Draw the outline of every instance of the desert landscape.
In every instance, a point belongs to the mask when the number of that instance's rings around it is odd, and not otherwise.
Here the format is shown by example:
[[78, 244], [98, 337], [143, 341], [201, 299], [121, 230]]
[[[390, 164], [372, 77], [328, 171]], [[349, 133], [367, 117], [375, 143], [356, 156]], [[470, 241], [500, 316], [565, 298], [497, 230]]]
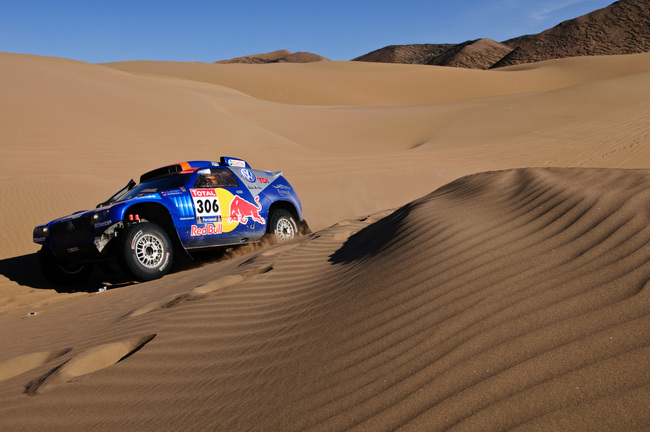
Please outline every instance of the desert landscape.
[[[270, 64], [131, 61], [101, 64], [32, 55], [0, 53], [2, 177], [0, 275], [0, 430], [89, 430], [358, 431], [649, 430], [650, 420], [650, 52], [569, 57], [483, 70], [415, 64], [351, 61], [277, 62]], [[255, 169], [282, 170], [299, 194], [312, 232], [284, 245], [249, 245], [218, 258], [205, 257], [156, 281], [137, 283], [96, 271], [87, 285], [55, 288], [41, 276], [32, 235], [33, 226], [99, 203], [146, 170], [186, 160], [217, 160], [221, 155], [245, 158]]]

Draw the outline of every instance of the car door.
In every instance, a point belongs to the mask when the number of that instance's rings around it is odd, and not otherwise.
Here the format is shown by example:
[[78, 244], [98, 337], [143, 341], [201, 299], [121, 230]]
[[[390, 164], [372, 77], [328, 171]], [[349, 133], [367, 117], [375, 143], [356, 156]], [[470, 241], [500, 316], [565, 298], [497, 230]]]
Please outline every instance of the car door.
[[237, 244], [251, 239], [255, 240], [255, 233], [260, 231], [260, 226], [265, 227], [267, 221], [260, 215], [261, 205], [255, 199], [248, 188], [242, 185], [241, 179], [236, 176], [231, 169], [224, 167], [214, 167], [198, 171], [198, 176], [189, 191], [194, 209], [194, 219], [185, 230], [184, 243], [187, 249], [202, 248], [222, 245]]

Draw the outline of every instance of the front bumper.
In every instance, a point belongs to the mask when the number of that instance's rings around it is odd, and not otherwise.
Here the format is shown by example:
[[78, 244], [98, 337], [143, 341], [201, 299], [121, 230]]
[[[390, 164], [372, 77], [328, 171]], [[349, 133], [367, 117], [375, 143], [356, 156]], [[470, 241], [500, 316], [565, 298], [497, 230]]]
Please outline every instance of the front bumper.
[[112, 247], [113, 241], [124, 227], [123, 222], [117, 222], [107, 226], [101, 224], [93, 225], [90, 217], [82, 217], [74, 219], [51, 223], [48, 227], [40, 226], [35, 228], [33, 236], [33, 242], [47, 247], [57, 257], [76, 262], [87, 262], [104, 261], [114, 257], [114, 252]]

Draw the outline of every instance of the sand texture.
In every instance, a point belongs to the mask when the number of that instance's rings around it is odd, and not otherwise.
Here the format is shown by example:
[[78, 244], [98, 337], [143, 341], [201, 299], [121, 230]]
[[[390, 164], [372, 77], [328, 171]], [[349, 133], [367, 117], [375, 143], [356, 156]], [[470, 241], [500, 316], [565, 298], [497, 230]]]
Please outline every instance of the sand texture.
[[[0, 333], [0, 430], [104, 431], [108, 430], [357, 431], [649, 430], [650, 426], [650, 169], [650, 54], [563, 59], [486, 71], [432, 66], [331, 61], [314, 63], [226, 64], [131, 62], [97, 65], [56, 58], [2, 53], [0, 57], [1, 144]], [[204, 257], [157, 281], [138, 284], [97, 271], [84, 287], [56, 289], [40, 276], [31, 232], [35, 225], [97, 204], [148, 169], [185, 160], [217, 160], [220, 155], [243, 157], [255, 168], [283, 171], [300, 195], [312, 233], [286, 244], [249, 246], [220, 257]]]

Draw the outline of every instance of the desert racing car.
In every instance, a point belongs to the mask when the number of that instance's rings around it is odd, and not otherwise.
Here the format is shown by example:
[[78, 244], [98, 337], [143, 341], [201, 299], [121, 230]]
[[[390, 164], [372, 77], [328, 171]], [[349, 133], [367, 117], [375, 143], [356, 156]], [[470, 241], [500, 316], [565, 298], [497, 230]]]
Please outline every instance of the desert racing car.
[[184, 162], [156, 169], [142, 175], [138, 184], [131, 180], [126, 186], [93, 210], [78, 212], [35, 227], [32, 241], [43, 246], [38, 254], [41, 269], [47, 278], [57, 284], [73, 284], [82, 282], [89, 276], [95, 264], [116, 261], [127, 275], [139, 281], [158, 279], [169, 271], [175, 256], [182, 255], [189, 257], [195, 251], [259, 241], [265, 235], [275, 236], [281, 241], [291, 240], [307, 227], [302, 217], [302, 205], [296, 193], [281, 171], [273, 172], [252, 169], [245, 160], [222, 156], [219, 162], [201, 161]]

